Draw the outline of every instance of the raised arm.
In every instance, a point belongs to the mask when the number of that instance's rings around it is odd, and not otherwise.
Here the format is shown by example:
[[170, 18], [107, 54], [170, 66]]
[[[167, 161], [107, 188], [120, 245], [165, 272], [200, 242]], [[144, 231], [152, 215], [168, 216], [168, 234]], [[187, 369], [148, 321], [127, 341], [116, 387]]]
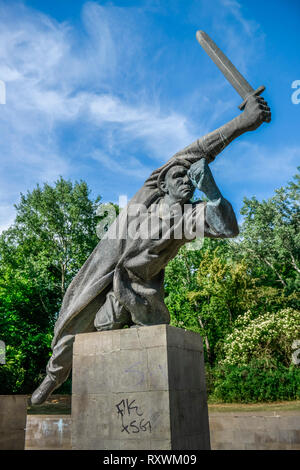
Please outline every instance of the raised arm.
[[248, 98], [244, 111], [235, 118], [214, 131], [197, 140], [193, 143], [176, 154], [171, 158], [162, 166], [153, 171], [142, 187], [140, 191], [136, 194], [135, 199], [139, 199], [153, 201], [159, 195], [159, 191], [155, 193], [152, 191], [157, 189], [159, 176], [168, 170], [171, 166], [180, 162], [180, 160], [184, 160], [192, 165], [204, 157], [209, 163], [215, 159], [216, 155], [220, 153], [226, 146], [236, 138], [248, 131], [254, 130], [260, 126], [263, 122], [270, 121], [271, 113], [266, 101], [262, 97], [252, 96]]
[[197, 140], [190, 145], [174, 155], [177, 159], [183, 158], [193, 163], [204, 157], [209, 162], [213, 161], [218, 154], [230, 143], [245, 132], [254, 130], [260, 126], [263, 122], [269, 121], [271, 116], [270, 109], [265, 100], [261, 97], [251, 96], [247, 101], [244, 111], [235, 118], [214, 131]]

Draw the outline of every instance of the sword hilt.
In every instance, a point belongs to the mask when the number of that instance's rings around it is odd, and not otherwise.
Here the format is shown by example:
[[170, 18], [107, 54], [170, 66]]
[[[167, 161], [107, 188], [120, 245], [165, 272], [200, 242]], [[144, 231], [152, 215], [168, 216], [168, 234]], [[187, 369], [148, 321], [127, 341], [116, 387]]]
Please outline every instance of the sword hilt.
[[247, 101], [250, 96], [258, 96], [265, 90], [265, 86], [261, 85], [263, 86], [260, 86], [255, 90], [247, 95], [243, 102], [239, 105], [239, 109], [242, 111], [245, 107]]

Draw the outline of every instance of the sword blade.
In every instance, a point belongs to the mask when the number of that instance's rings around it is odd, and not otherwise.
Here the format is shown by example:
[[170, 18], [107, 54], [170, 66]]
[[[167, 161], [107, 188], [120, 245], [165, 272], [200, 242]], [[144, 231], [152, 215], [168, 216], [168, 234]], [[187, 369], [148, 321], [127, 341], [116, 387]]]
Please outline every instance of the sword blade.
[[240, 73], [232, 63], [226, 56], [218, 47], [212, 39], [203, 31], [197, 31], [196, 36], [198, 41], [203, 48], [216, 65], [242, 98], [244, 99], [251, 94], [253, 94], [254, 90], [244, 77]]

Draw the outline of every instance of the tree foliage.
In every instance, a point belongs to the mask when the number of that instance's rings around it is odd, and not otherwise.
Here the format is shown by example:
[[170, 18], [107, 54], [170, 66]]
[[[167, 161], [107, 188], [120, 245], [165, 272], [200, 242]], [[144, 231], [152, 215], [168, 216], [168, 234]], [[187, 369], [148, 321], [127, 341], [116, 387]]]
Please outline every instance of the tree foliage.
[[288, 308], [272, 313], [268, 312], [253, 318], [250, 310], [238, 317], [230, 334], [225, 337], [222, 351], [224, 355], [219, 364], [240, 365], [246, 365], [250, 363], [253, 358], [266, 360], [276, 362], [288, 367], [291, 365], [292, 351], [292, 344], [295, 339], [300, 337], [300, 311]]
[[270, 285], [278, 285], [290, 292], [300, 288], [300, 205], [300, 174], [296, 173], [293, 182], [275, 191], [275, 195], [271, 198], [260, 202], [254, 197], [250, 199], [245, 198], [241, 213], [245, 216], [241, 231], [241, 244], [237, 248], [237, 252], [251, 260], [253, 268], [257, 267], [256, 272], [264, 275], [264, 282]]
[[101, 197], [92, 200], [89, 196], [89, 191], [86, 182], [72, 183], [61, 178], [52, 186], [45, 184], [42, 188], [38, 186], [26, 195], [22, 194], [19, 204], [15, 206], [17, 215], [14, 224], [0, 236], [0, 322], [1, 339], [6, 343], [6, 364], [0, 367], [1, 393], [16, 392], [32, 392], [33, 383], [38, 383], [43, 375], [50, 352], [50, 345], [53, 332], [53, 326], [59, 310], [64, 293], [69, 283], [91, 252], [97, 243], [96, 226], [97, 222], [96, 209]]
[[[247, 386], [242, 391], [241, 384], [235, 386], [245, 367], [256, 367], [253, 361], [261, 361], [258, 369], [264, 382], [263, 390], [259, 396], [253, 392], [253, 396], [268, 399], [282, 397], [284, 392], [277, 394], [268, 388], [268, 363], [274, 386], [276, 378], [291, 384], [290, 391], [286, 393], [286, 400], [299, 395], [300, 370], [295, 367], [290, 371], [292, 354], [291, 349], [293, 341], [300, 338], [299, 287], [299, 254], [300, 240], [299, 185], [300, 179], [298, 174], [286, 187], [278, 189], [273, 197], [266, 201], [259, 202], [256, 198], [245, 199], [242, 213], [245, 217], [241, 227], [241, 236], [236, 240], [206, 240], [200, 252], [187, 251], [183, 248], [166, 269], [167, 303], [170, 311], [173, 325], [200, 332], [204, 340], [205, 358], [209, 365], [208, 369], [219, 392], [219, 398], [237, 397], [237, 390], [249, 399], [250, 390], [254, 390], [255, 372], [247, 372]], [[228, 391], [229, 382], [235, 391], [232, 396]], [[271, 370], [276, 365], [281, 368], [278, 374]], [[227, 372], [232, 379], [226, 379]]]
[[[184, 246], [165, 269], [165, 300], [171, 314], [171, 325], [199, 332], [203, 337], [211, 397], [228, 401], [246, 401], [284, 399], [293, 399], [299, 397], [300, 368], [291, 364], [291, 343], [300, 338], [299, 301], [300, 270], [299, 265], [300, 226], [299, 199], [300, 177], [298, 173], [292, 182], [276, 191], [272, 198], [260, 202], [255, 198], [245, 199], [242, 211], [244, 220], [240, 228], [240, 237], [236, 240], [221, 240], [205, 239], [202, 249], [193, 251]], [[0, 339], [6, 342], [6, 365], [0, 365], [0, 393], [30, 393], [41, 380], [49, 356], [54, 324], [67, 286], [98, 242], [95, 225], [106, 215], [106, 206], [96, 212], [100, 198], [90, 199], [87, 185], [83, 182], [73, 184], [60, 178], [53, 187], [46, 184], [20, 197], [15, 223], [0, 236]]]
[[263, 359], [254, 359], [246, 365], [232, 365], [216, 366], [211, 373], [211, 383], [213, 384], [210, 395], [211, 401], [236, 402], [245, 403], [278, 401], [291, 400], [299, 400], [300, 396], [300, 377], [299, 368], [292, 366], [286, 367], [280, 363], [270, 361]]

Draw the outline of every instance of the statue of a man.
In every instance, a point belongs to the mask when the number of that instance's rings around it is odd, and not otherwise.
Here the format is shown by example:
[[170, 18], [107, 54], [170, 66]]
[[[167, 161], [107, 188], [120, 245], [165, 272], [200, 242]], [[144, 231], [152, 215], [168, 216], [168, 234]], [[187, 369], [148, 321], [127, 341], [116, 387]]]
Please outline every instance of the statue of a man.
[[[121, 328], [125, 326], [144, 326], [169, 323], [170, 316], [164, 301], [164, 268], [171, 259], [175, 257], [180, 247], [197, 236], [192, 229], [201, 217], [203, 236], [213, 238], [230, 238], [238, 235], [238, 227], [235, 215], [231, 205], [222, 195], [215, 182], [208, 164], [231, 142], [246, 131], [254, 130], [264, 122], [270, 122], [270, 109], [262, 97], [249, 96], [244, 111], [231, 121], [200, 139], [176, 154], [164, 165], [153, 172], [112, 225], [84, 264], [67, 289], [55, 327], [52, 345], [53, 353], [46, 368], [47, 374], [44, 380], [33, 394], [31, 400], [32, 404], [40, 404], [68, 378], [72, 365], [72, 348], [76, 333], [94, 332]], [[159, 219], [154, 236], [144, 236], [139, 238], [120, 236], [131, 222], [138, 221], [135, 227], [137, 231], [150, 216], [152, 207], [160, 207], [169, 208], [169, 223], [165, 232], [162, 229], [164, 222], [163, 214]], [[199, 202], [188, 204], [192, 197], [196, 187], [206, 195], [208, 202]], [[141, 206], [145, 208], [142, 216], [133, 208]], [[175, 236], [178, 227], [183, 228], [181, 237]], [[114, 231], [119, 236], [111, 236]]]

